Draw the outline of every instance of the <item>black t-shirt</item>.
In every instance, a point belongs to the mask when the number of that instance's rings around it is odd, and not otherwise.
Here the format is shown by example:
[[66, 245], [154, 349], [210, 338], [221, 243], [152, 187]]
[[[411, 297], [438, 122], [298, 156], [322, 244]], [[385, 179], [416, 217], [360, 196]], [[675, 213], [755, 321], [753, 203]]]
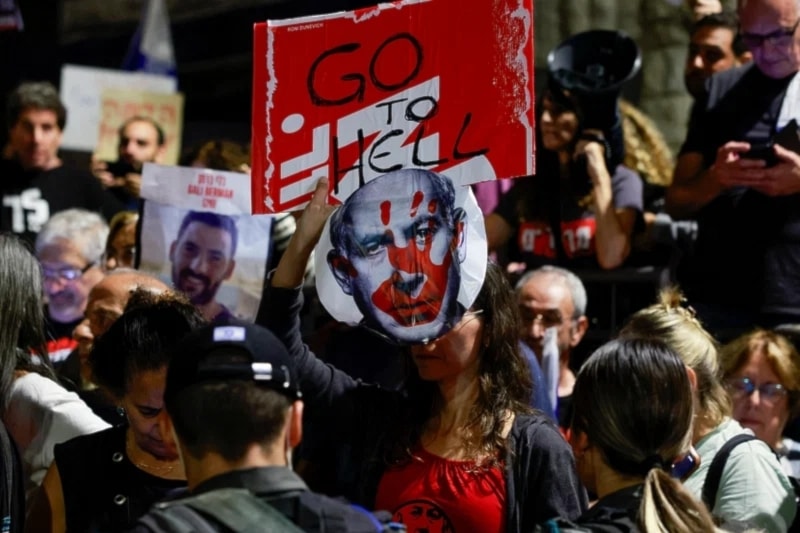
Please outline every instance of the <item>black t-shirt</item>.
[[100, 213], [108, 219], [123, 208], [122, 204], [115, 201], [89, 172], [62, 166], [46, 171], [25, 172], [16, 161], [0, 159], [0, 194], [2, 198], [0, 209], [0, 230], [15, 233], [33, 245], [37, 234], [53, 214], [71, 208], [80, 208]]
[[[699, 228], [697, 241], [692, 255], [685, 258], [678, 271], [678, 279], [690, 300], [752, 311], [783, 312], [800, 316], [800, 249], [794, 243], [800, 241], [800, 222], [795, 205], [800, 200], [795, 196], [772, 198], [748, 188], [734, 188], [724, 192], [700, 210], [696, 216]], [[721, 73], [710, 78], [707, 98], [696, 101], [686, 141], [681, 150], [682, 154], [693, 152], [702, 154], [706, 169], [714, 162], [719, 147], [731, 140], [765, 143], [774, 133], [786, 89], [792, 77], [776, 80], [763, 75], [755, 66], [750, 65]]]
[[[494, 212], [501, 217], [512, 227], [513, 236], [508, 246], [508, 259], [524, 262], [530, 270], [548, 264], [556, 264], [571, 268], [598, 268], [595, 244], [596, 220], [591, 208], [581, 202], [590, 190], [590, 186], [577, 179], [561, 180], [552, 165], [545, 165], [536, 176], [519, 178], [508, 192], [502, 196]], [[614, 209], [631, 208], [638, 212], [643, 210], [643, 185], [640, 177], [632, 169], [619, 165], [611, 177]]]

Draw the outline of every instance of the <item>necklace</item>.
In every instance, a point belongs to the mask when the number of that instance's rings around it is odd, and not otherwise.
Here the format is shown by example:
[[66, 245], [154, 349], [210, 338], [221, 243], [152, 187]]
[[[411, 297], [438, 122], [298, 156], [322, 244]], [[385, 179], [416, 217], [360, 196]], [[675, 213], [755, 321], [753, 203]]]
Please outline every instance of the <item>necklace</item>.
[[141, 470], [154, 474], [158, 476], [168, 474], [173, 471], [177, 463], [175, 461], [162, 465], [153, 465], [146, 463], [137, 461], [133, 455], [133, 447], [131, 443], [130, 433], [126, 438], [126, 454], [131, 463]]

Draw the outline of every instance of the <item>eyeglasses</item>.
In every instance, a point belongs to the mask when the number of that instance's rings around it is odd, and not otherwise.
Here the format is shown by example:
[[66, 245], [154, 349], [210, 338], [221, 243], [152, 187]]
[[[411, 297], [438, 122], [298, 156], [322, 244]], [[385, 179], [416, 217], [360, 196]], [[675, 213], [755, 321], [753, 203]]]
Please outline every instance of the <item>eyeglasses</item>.
[[51, 269], [43, 266], [42, 271], [43, 279], [71, 281], [75, 281], [81, 277], [90, 269], [96, 265], [96, 262], [92, 262], [83, 267], [84, 268], [71, 267], [56, 269]]
[[[394, 338], [381, 331], [362, 323], [361, 327], [392, 345], [399, 346], [407, 346], [407, 343], [399, 342]], [[459, 329], [464, 326], [466, 322], [483, 314], [485, 310], [481, 309], [476, 310], [469, 310], [464, 313], [459, 321], [452, 325], [451, 331]], [[430, 339], [423, 339], [419, 342], [422, 344], [427, 344], [436, 340], [434, 337]], [[443, 335], [447, 333], [446, 331]]]
[[781, 29], [764, 35], [760, 34], [741, 32], [740, 34], [742, 41], [751, 51], [764, 46], [768, 42], [774, 47], [786, 47], [790, 45], [793, 37], [800, 23], [800, 17], [790, 29]]
[[742, 378], [729, 379], [727, 382], [728, 387], [734, 399], [742, 399], [750, 396], [757, 390], [762, 401], [773, 404], [788, 394], [787, 390], [782, 384], [776, 383], [768, 383], [758, 386], [749, 378], [744, 377]]

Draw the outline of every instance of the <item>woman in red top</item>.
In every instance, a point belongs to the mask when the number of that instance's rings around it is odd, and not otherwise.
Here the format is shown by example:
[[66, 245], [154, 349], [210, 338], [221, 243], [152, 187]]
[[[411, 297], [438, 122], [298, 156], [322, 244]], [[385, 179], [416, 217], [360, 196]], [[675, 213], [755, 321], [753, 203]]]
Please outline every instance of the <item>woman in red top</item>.
[[286, 344], [294, 360], [308, 412], [316, 415], [314, 431], [328, 440], [319, 448], [337, 451], [336, 459], [322, 466], [337, 468], [335, 491], [368, 508], [388, 509], [411, 530], [509, 532], [532, 530], [535, 524], [555, 516], [577, 517], [585, 507], [585, 495], [576, 474], [573, 455], [554, 423], [542, 413], [530, 414], [527, 405], [530, 394], [529, 372], [518, 348], [519, 320], [511, 289], [499, 267], [489, 264], [483, 286], [474, 304], [451, 330], [431, 342], [410, 347], [412, 368], [401, 392], [384, 390], [364, 384], [317, 359], [302, 342], [299, 330], [300, 291], [304, 267], [322, 232], [324, 224], [334, 208], [326, 205], [327, 183], [322, 181], [305, 211], [271, 281], [270, 292], [263, 300], [257, 321], [269, 327]]

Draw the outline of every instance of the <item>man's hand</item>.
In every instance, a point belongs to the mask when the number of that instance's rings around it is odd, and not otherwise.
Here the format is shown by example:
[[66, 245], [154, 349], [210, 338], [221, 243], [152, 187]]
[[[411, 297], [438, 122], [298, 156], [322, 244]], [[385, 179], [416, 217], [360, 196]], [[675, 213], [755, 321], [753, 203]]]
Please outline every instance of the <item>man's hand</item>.
[[126, 192], [135, 197], [140, 198], [142, 175], [137, 173], [127, 173], [124, 179], [123, 186]]
[[117, 185], [115, 176], [110, 172], [108, 170], [108, 165], [105, 161], [97, 159], [95, 156], [92, 156], [91, 163], [91, 172], [100, 182], [104, 188], [112, 187]]
[[750, 186], [754, 189], [768, 196], [785, 196], [798, 193], [800, 192], [800, 155], [779, 145], [775, 145], [773, 149], [780, 162], [775, 166], [765, 169], [763, 178]]
[[766, 161], [744, 158], [740, 156], [752, 147], [746, 142], [730, 141], [718, 149], [716, 159], [709, 170], [708, 179], [721, 190], [733, 187], [753, 187], [764, 179], [766, 170]]

